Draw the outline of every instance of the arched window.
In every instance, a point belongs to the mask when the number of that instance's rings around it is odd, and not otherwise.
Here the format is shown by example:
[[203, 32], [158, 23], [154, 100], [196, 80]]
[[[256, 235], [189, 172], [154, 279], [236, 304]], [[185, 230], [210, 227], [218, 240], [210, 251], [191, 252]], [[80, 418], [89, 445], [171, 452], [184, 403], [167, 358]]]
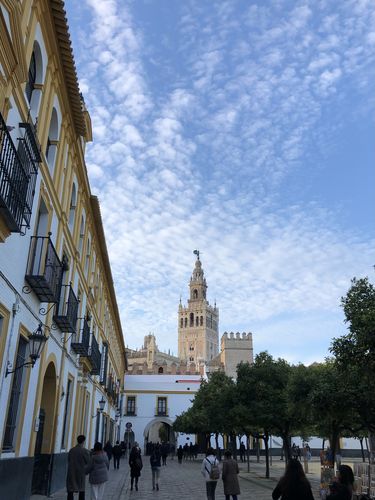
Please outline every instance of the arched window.
[[163, 368], [164, 367], [159, 367], [158, 372], [159, 374], [163, 374], [164, 373]]
[[86, 275], [87, 275], [89, 268], [90, 258], [91, 246], [90, 239], [89, 237], [87, 241], [86, 254], [85, 267], [85, 271]]
[[196, 289], [194, 289], [193, 294], [193, 298], [196, 299], [198, 298], [198, 290]]
[[74, 182], [73, 184], [69, 210], [69, 227], [72, 233], [74, 228], [75, 210], [76, 212], [77, 197], [76, 186]]
[[187, 327], [187, 320], [188, 322], [187, 318], [185, 318], [184, 323], [185, 327]]
[[30, 106], [30, 113], [33, 121], [36, 122], [38, 114], [41, 97], [41, 93], [43, 81], [43, 66], [42, 53], [39, 44], [35, 41], [30, 61], [28, 75], [28, 79], [26, 83], [25, 93]]
[[59, 128], [58, 115], [55, 106], [52, 111], [49, 130], [45, 154], [47, 161], [51, 174], [53, 173], [56, 156], [58, 142]]
[[79, 239], [79, 243], [78, 248], [81, 258], [82, 256], [83, 244], [84, 240], [85, 230], [85, 222], [84, 217], [82, 214], [81, 221], [80, 232]]
[[203, 316], [200, 316], [200, 326], [203, 326]]
[[183, 328], [183, 318], [181, 318], [180, 321], [180, 328]]
[[196, 326], [199, 326], [199, 318], [200, 317], [196, 316]]
[[194, 314], [192, 313], [190, 313], [190, 327], [193, 326], [194, 326]]

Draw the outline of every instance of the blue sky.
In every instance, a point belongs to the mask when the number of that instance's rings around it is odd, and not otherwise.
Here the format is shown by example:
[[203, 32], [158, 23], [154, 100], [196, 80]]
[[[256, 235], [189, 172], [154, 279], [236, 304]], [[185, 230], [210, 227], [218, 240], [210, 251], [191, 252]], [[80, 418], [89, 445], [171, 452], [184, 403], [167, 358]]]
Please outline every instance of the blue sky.
[[306, 363], [326, 357], [331, 338], [346, 332], [339, 298], [347, 292], [352, 276], [373, 276], [374, 250], [375, 150], [374, 146], [375, 4], [369, 0], [258, 1], [224, 0], [83, 0], [79, 2], [68, 0], [66, 5], [80, 85], [93, 122], [94, 141], [87, 149], [86, 161], [93, 193], [99, 195], [126, 343], [132, 348], [141, 346], [144, 335], [154, 331], [161, 349], [177, 350], [177, 311], [180, 294], [186, 303], [190, 275], [194, 265], [193, 249], [199, 248], [208, 284], [208, 301], [216, 301], [220, 311], [220, 331], [253, 331], [255, 352], [267, 349], [271, 354]]

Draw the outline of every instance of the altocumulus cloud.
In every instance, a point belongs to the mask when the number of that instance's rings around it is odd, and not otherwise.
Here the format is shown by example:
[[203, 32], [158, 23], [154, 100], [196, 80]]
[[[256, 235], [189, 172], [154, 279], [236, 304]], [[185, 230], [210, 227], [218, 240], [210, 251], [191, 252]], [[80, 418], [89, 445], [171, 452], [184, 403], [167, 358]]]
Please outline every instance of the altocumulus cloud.
[[[124, 2], [119, 0], [86, 0], [81, 7], [67, 1], [79, 76], [93, 123], [94, 141], [88, 148], [86, 160], [93, 190], [99, 195], [120, 309], [127, 343], [136, 348], [150, 330], [157, 334], [160, 347], [176, 349], [177, 309], [180, 293], [186, 298], [188, 281], [193, 267], [192, 249], [200, 248], [209, 287], [208, 295], [211, 302], [216, 298], [220, 312], [221, 330], [254, 330], [255, 349], [266, 348], [289, 359], [310, 361], [325, 356], [330, 337], [342, 331], [339, 298], [344, 294], [353, 275], [367, 274], [373, 259], [373, 238], [350, 227], [343, 227], [335, 220], [339, 206], [323, 206], [313, 197], [295, 202], [284, 195], [285, 184], [314, 161], [316, 144], [321, 144], [320, 156], [328, 140], [334, 143], [344, 106], [363, 113], [370, 93], [375, 37], [374, 5], [365, 1], [278, 2], [269, 8], [263, 2], [231, 1], [200, 1], [169, 3], [169, 12], [157, 1]], [[147, 10], [160, 6], [159, 21], [149, 22]], [[349, 100], [354, 87], [358, 97], [354, 103]], [[329, 110], [336, 116], [331, 119], [322, 118]]]

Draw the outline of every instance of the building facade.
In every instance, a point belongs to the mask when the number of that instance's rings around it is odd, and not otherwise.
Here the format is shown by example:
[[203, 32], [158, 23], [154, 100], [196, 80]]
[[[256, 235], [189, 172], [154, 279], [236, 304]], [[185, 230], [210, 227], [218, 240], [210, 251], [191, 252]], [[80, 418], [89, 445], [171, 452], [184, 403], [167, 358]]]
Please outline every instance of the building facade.
[[[0, 0], [0, 321], [0, 437], [0, 498], [28, 499], [31, 493], [48, 494], [65, 485], [67, 453], [79, 434], [87, 435], [86, 447], [92, 447], [95, 440], [114, 439], [121, 435], [119, 415], [125, 368], [125, 349], [108, 256], [98, 199], [91, 194], [84, 158], [86, 143], [92, 140], [90, 118], [79, 90], [63, 0]], [[42, 350], [37, 352], [40, 340], [45, 334], [48, 338]]]
[[187, 306], [183, 306], [180, 300], [178, 312], [178, 355], [180, 359], [189, 362], [194, 362], [197, 366], [207, 363], [218, 355], [219, 351], [219, 311], [216, 305], [211, 306], [207, 299], [207, 285], [198, 251], [196, 251], [197, 257], [189, 285], [190, 296]]
[[186, 440], [195, 443], [195, 436], [176, 434], [171, 428], [176, 417], [191, 406], [195, 393], [199, 390], [201, 379], [200, 375], [130, 375], [125, 376], [125, 387], [126, 399], [124, 409], [125, 431], [122, 437], [127, 445], [131, 447], [134, 441], [138, 442], [142, 450], [146, 453], [148, 443], [160, 442], [160, 428], [164, 427], [167, 439], [173, 448], [177, 448], [180, 444], [184, 445]]

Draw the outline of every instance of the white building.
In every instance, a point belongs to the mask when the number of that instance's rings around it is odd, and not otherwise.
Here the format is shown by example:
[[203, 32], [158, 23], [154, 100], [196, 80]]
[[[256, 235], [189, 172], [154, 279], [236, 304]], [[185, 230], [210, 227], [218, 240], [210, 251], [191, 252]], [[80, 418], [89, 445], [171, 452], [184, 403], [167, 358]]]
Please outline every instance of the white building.
[[191, 406], [194, 397], [200, 386], [201, 379], [200, 375], [176, 375], [157, 374], [153, 375], [126, 375], [124, 384], [126, 398], [122, 429], [127, 428], [123, 437], [125, 442], [131, 445], [134, 441], [138, 442], [143, 452], [145, 452], [147, 443], [160, 441], [159, 430], [163, 425], [167, 433], [169, 442], [177, 447], [184, 444], [188, 441], [195, 443], [195, 435], [175, 435], [171, 428], [176, 417]]

